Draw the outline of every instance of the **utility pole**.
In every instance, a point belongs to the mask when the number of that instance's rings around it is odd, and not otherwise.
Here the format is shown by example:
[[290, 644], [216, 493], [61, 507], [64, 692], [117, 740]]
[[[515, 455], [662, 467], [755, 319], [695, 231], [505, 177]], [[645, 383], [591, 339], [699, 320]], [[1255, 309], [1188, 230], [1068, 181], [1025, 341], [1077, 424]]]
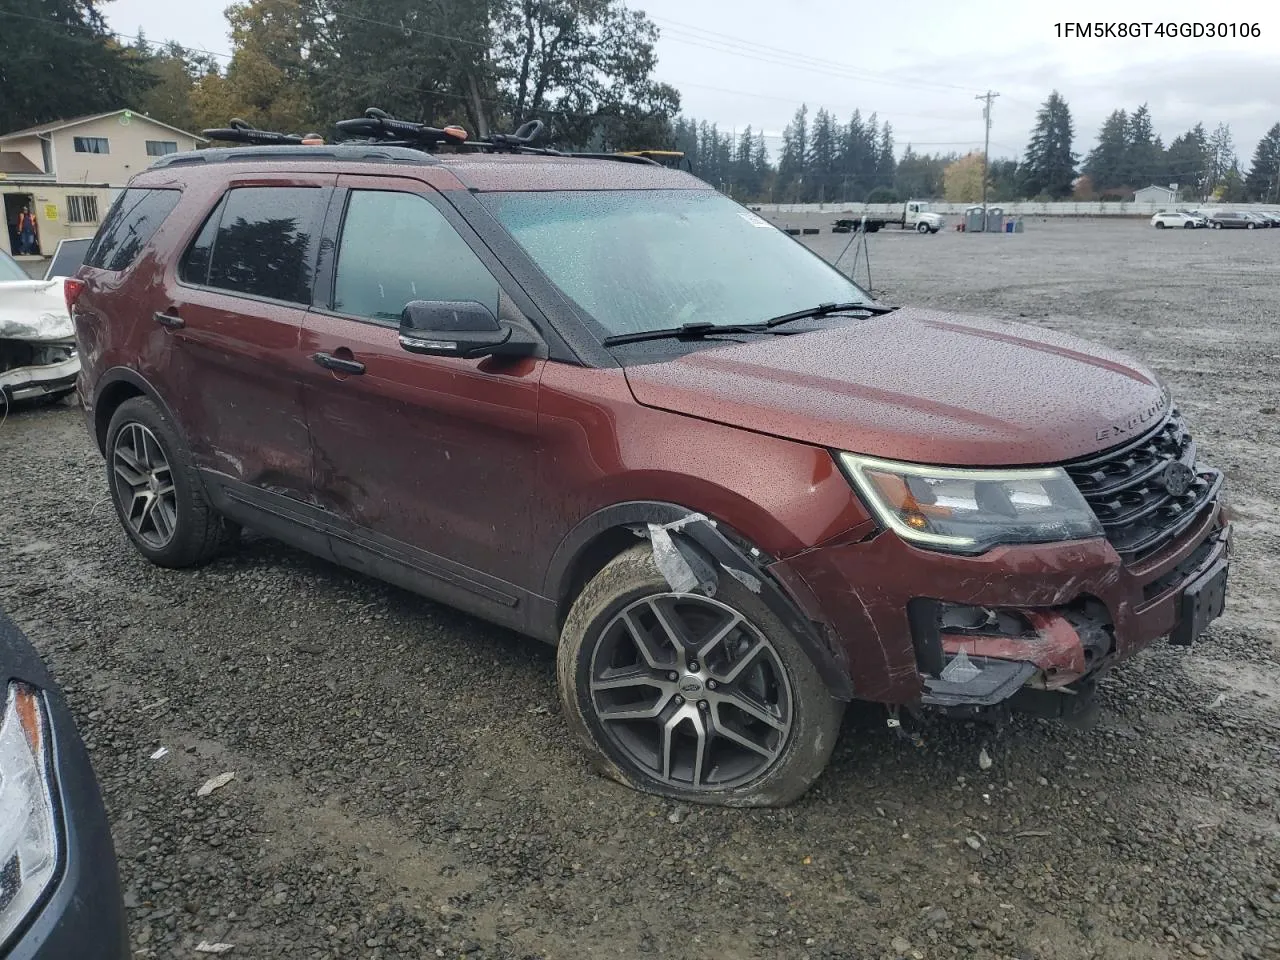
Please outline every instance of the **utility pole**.
[[984, 233], [986, 228], [987, 206], [989, 150], [989, 137], [991, 126], [991, 111], [992, 101], [1001, 94], [988, 90], [986, 94], [975, 96], [975, 99], [985, 101], [983, 112], [985, 124], [985, 131], [983, 161], [982, 188], [983, 225]]

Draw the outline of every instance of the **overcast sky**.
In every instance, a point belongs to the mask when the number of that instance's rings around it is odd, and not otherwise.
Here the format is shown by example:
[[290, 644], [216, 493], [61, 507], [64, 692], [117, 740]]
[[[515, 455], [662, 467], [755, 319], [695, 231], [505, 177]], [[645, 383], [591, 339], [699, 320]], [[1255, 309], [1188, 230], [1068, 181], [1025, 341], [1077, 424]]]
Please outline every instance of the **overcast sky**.
[[[1219, 122], [1230, 123], [1242, 164], [1247, 168], [1258, 140], [1280, 117], [1280, 13], [1269, 15], [1261, 2], [1210, 5], [1176, 0], [1044, 4], [998, 0], [963, 3], [947, 0], [872, 4], [833, 0], [631, 0], [631, 5], [645, 10], [663, 31], [657, 76], [681, 89], [684, 113], [733, 131], [749, 124], [776, 137], [801, 102], [831, 110], [844, 122], [855, 107], [892, 122], [899, 151], [908, 143], [925, 152], [982, 148], [981, 104], [973, 98], [988, 89], [1001, 93], [993, 107], [992, 157], [1022, 154], [1038, 104], [1056, 87], [1069, 102], [1076, 125], [1076, 152], [1086, 154], [1106, 113], [1147, 102], [1165, 144], [1199, 120], [1210, 130]], [[222, 0], [113, 0], [104, 7], [110, 25], [122, 35], [142, 29], [150, 41], [174, 40], [217, 53], [230, 52]], [[1231, 11], [1234, 20], [1260, 23], [1262, 37], [1242, 39], [1059, 39], [1055, 22], [1115, 19], [1123, 6], [1125, 21], [1202, 23], [1210, 11]]]

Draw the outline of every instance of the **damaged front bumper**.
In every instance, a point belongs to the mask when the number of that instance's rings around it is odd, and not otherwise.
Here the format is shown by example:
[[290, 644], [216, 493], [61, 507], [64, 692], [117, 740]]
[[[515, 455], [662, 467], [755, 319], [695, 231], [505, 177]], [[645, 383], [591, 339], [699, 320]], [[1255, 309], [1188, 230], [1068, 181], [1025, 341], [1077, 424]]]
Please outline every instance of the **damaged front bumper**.
[[81, 365], [74, 342], [54, 343], [14, 341], [0, 341], [0, 392], [9, 402], [68, 393], [74, 390]]
[[973, 558], [917, 549], [887, 531], [867, 537], [862, 529], [772, 565], [769, 571], [784, 585], [807, 616], [825, 628], [830, 646], [848, 671], [856, 698], [889, 704], [979, 709], [1007, 702], [1012, 705], [1054, 691], [1073, 693], [1086, 687], [1100, 672], [1167, 635], [1172, 642], [1189, 644], [1222, 609], [1232, 531], [1224, 504], [1215, 499], [1177, 540], [1152, 557], [1126, 565], [1107, 539], [1000, 547]]

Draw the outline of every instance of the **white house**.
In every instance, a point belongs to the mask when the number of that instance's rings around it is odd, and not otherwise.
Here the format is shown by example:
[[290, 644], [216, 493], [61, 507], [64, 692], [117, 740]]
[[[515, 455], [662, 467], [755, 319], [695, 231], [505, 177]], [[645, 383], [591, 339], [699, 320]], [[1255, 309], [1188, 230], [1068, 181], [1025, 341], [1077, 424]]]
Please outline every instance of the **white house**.
[[1138, 190], [1134, 194], [1135, 202], [1163, 203], [1170, 204], [1175, 203], [1177, 199], [1177, 186], [1161, 186], [1153, 184]]
[[22, 210], [29, 210], [36, 217], [39, 252], [50, 256], [60, 239], [92, 236], [115, 195], [133, 174], [147, 168], [157, 157], [194, 150], [207, 142], [202, 138], [127, 109], [113, 111], [47, 122], [33, 127], [0, 134], [0, 183], [5, 229], [0, 229], [0, 250], [16, 251], [16, 223]]

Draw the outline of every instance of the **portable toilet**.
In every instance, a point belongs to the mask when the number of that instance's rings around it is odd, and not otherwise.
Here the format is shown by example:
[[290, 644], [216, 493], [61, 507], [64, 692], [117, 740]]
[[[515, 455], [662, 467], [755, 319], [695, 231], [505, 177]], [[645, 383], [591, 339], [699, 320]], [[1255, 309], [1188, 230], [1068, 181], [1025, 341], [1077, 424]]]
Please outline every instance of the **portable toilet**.
[[1019, 216], [1014, 223], [1014, 233], [1022, 233], [1024, 229], [1023, 219]]
[[966, 208], [964, 214], [965, 232], [981, 232], [985, 229], [983, 207], [979, 205], [973, 205]]
[[998, 206], [989, 206], [987, 211], [985, 228], [987, 232], [994, 232], [998, 233], [1003, 232], [1003, 228], [1004, 212], [1002, 207]]

